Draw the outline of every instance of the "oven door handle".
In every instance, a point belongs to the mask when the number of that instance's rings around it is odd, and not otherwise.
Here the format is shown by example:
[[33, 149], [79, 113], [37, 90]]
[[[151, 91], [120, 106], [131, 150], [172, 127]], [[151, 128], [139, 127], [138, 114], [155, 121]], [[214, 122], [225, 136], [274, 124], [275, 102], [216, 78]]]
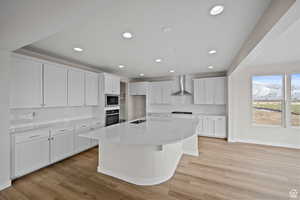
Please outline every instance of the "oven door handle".
[[112, 114], [106, 114], [106, 116], [110, 116], [119, 115], [119, 113], [116, 113]]

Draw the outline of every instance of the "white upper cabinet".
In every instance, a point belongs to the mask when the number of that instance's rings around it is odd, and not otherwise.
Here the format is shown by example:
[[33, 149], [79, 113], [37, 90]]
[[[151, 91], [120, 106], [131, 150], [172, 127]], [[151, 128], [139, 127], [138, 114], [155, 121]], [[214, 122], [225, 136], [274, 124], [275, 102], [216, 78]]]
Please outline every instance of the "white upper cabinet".
[[85, 82], [84, 71], [75, 69], [69, 69], [68, 72], [68, 105], [71, 106], [83, 106], [84, 104], [84, 84]]
[[63, 66], [54, 64], [50, 64], [46, 63], [48, 64], [44, 64], [44, 103], [46, 107], [48, 107], [67, 106], [67, 68]]
[[222, 105], [226, 104], [226, 78], [224, 77], [216, 77], [214, 78], [210, 78], [194, 79], [194, 104], [217, 104]]
[[89, 72], [85, 72], [85, 101], [86, 105], [93, 106], [100, 104], [98, 102], [99, 82], [99, 77], [97, 73]]
[[227, 86], [226, 77], [220, 77], [216, 79], [215, 94], [215, 104], [226, 104], [226, 90]]
[[111, 94], [120, 95], [120, 78], [117, 76], [111, 74], [105, 73], [104, 74], [104, 93], [107, 94]]
[[150, 83], [150, 104], [171, 104], [172, 83], [171, 81], [162, 81], [160, 82], [154, 82]]
[[134, 83], [129, 83], [129, 95], [147, 95], [148, 93], [148, 87], [149, 83], [147, 82], [132, 82]]
[[43, 64], [40, 62], [32, 60], [17, 56], [13, 56], [11, 62], [11, 71], [10, 94], [10, 108], [28, 108], [41, 107], [43, 103], [42, 94], [42, 68]]

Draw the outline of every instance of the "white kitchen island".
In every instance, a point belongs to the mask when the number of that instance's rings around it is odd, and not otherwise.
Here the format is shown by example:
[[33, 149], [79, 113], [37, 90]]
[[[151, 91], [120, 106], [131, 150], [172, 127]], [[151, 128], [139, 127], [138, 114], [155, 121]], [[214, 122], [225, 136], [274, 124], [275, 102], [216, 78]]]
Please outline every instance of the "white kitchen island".
[[198, 118], [194, 116], [184, 118], [170, 115], [163, 117], [147, 117], [145, 122], [138, 124], [133, 124], [129, 122], [98, 129], [88, 134], [81, 136], [99, 140], [99, 155], [98, 172], [118, 178], [137, 185], [153, 185], [161, 183], [171, 178], [174, 174], [182, 155], [186, 154], [198, 156], [198, 141], [196, 131], [196, 127], [198, 123]]

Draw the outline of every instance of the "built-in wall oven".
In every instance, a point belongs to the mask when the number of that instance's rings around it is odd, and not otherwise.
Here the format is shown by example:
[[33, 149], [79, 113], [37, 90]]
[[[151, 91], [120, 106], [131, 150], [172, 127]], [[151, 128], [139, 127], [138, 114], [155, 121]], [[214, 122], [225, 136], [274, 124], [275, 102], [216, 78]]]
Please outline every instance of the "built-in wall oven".
[[106, 126], [108, 126], [119, 123], [120, 119], [119, 121], [119, 109], [110, 109], [112, 110], [108, 110], [104, 111], [106, 112]]
[[105, 94], [105, 106], [108, 107], [112, 106], [116, 106], [120, 105], [119, 96], [117, 95], [111, 95], [107, 94], [106, 96]]

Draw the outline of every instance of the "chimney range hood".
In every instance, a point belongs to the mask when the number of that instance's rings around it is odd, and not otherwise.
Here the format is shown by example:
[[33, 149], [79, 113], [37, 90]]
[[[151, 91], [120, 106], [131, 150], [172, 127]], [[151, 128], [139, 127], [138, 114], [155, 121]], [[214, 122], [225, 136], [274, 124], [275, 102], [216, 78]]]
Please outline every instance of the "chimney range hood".
[[179, 89], [180, 87], [179, 91], [176, 92], [171, 95], [174, 96], [184, 96], [191, 95], [191, 93], [187, 91], [186, 92], [185, 84], [186, 80], [186, 76], [184, 75], [180, 75], [179, 78]]

